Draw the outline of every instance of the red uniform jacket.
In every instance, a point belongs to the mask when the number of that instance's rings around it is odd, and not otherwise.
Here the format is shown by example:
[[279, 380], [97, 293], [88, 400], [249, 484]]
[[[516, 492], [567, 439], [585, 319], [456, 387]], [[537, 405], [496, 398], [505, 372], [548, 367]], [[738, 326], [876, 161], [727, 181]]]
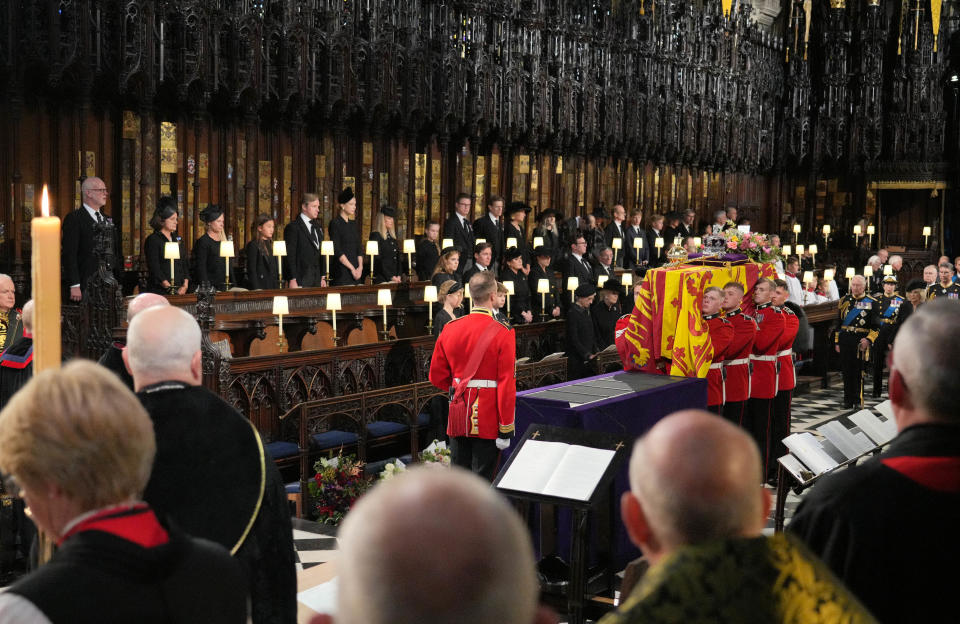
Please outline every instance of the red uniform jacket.
[[792, 345], [799, 329], [799, 319], [793, 311], [786, 306], [779, 308], [780, 314], [784, 320], [784, 329], [778, 342], [777, 363], [778, 367], [777, 390], [793, 390], [796, 385], [795, 373], [792, 354]]
[[516, 387], [515, 372], [515, 356], [516, 346], [514, 330], [492, 318], [490, 311], [482, 308], [474, 308], [471, 313], [447, 323], [436, 342], [432, 357], [428, 379], [436, 387], [447, 390], [462, 376], [468, 373], [465, 369], [475, 348], [486, 328], [492, 323], [500, 326], [486, 350], [485, 354], [472, 378], [475, 382], [492, 387], [472, 387], [467, 390], [468, 412], [467, 422], [453, 422], [452, 417], [448, 422], [447, 434], [453, 437], [467, 436], [488, 439], [513, 435]]
[[753, 317], [746, 315], [738, 308], [724, 315], [734, 328], [734, 338], [727, 350], [725, 364], [726, 378], [725, 383], [727, 402], [737, 402], [744, 401], [749, 398], [749, 383], [750, 379], [749, 360], [752, 353], [757, 332], [757, 325]]
[[734, 326], [726, 320], [721, 312], [713, 315], [707, 315], [703, 317], [707, 325], [710, 338], [714, 350], [713, 363], [708, 372], [707, 378], [708, 386], [708, 405], [713, 406], [725, 403], [723, 384], [723, 379], [721, 367], [729, 347], [734, 337]]
[[781, 335], [784, 330], [784, 320], [782, 315], [778, 313], [771, 303], [766, 303], [758, 306], [754, 317], [758, 325], [758, 329], [751, 358], [752, 367], [750, 397], [761, 399], [771, 399], [775, 397], [777, 391], [776, 368], [776, 356]]

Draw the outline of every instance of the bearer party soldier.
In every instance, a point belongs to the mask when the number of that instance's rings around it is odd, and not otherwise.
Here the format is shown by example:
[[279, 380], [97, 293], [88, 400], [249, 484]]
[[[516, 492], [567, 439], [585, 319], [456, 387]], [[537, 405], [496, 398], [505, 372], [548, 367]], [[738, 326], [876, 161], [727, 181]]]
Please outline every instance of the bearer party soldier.
[[515, 333], [509, 326], [496, 320], [493, 315], [497, 302], [497, 284], [491, 271], [483, 271], [472, 276], [469, 283], [473, 306], [470, 314], [447, 322], [435, 345], [430, 367], [429, 380], [434, 386], [451, 392], [447, 431], [451, 442], [452, 462], [476, 473], [490, 481], [495, 477], [500, 451], [507, 448], [514, 433], [514, 418], [516, 387], [515, 375]]
[[707, 326], [714, 353], [712, 362], [707, 376], [708, 386], [708, 410], [719, 415], [725, 402], [724, 379], [722, 368], [729, 347], [734, 338], [735, 333], [733, 325], [725, 318], [722, 308], [723, 292], [719, 287], [708, 287], [703, 294], [702, 307], [703, 319]]

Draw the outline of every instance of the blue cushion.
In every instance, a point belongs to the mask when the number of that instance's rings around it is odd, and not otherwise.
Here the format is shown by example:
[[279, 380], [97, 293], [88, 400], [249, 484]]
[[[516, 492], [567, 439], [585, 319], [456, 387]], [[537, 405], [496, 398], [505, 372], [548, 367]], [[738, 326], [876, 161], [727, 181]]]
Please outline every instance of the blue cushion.
[[372, 437], [380, 437], [400, 433], [408, 430], [409, 429], [407, 425], [391, 421], [375, 421], [368, 424], [367, 425], [368, 434]]
[[335, 430], [331, 430], [326, 432], [313, 435], [311, 438], [312, 444], [319, 449], [326, 449], [355, 444], [358, 439], [357, 434], [350, 432]]
[[276, 441], [264, 445], [266, 452], [274, 459], [281, 459], [294, 456], [299, 453], [299, 448], [296, 443], [284, 441]]
[[300, 493], [301, 491], [300, 482], [294, 482], [285, 484], [285, 491], [287, 494]]
[[430, 414], [426, 413], [420, 413], [417, 417], [417, 425], [421, 427], [429, 425], [430, 419]]

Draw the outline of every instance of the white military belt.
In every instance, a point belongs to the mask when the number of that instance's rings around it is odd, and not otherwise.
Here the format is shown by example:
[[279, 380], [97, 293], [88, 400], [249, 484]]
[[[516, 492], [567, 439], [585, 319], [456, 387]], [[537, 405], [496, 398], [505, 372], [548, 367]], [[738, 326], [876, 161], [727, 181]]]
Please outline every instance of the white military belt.
[[712, 369], [719, 369], [723, 366], [723, 362], [714, 362], [710, 364], [709, 368]]
[[786, 349], [788, 350], [784, 350], [777, 353], [777, 357], [779, 358], [780, 357], [791, 356], [793, 352], [792, 349]]
[[751, 355], [749, 358], [755, 361], [770, 362], [775, 362], [778, 356], [776, 355]]
[[749, 358], [741, 358], [723, 362], [727, 366], [732, 366], [745, 365], [749, 364]]
[[493, 380], [477, 379], [473, 379], [468, 382], [467, 387], [470, 388], [497, 388], [497, 381]]

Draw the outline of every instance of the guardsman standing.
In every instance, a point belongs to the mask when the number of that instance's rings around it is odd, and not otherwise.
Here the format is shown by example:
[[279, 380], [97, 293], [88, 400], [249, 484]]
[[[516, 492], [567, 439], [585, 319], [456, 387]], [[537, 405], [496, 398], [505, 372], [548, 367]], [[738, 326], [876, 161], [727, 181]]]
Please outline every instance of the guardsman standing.
[[707, 375], [708, 387], [708, 410], [719, 415], [725, 403], [725, 381], [722, 367], [735, 333], [733, 325], [725, 319], [722, 308], [723, 296], [723, 291], [716, 287], [708, 287], [703, 294], [702, 307], [703, 319], [707, 326], [710, 339], [713, 349], [713, 360]]
[[865, 293], [866, 281], [863, 275], [857, 275], [850, 279], [850, 292], [839, 301], [839, 327], [835, 335], [835, 348], [840, 355], [844, 386], [844, 408], [848, 409], [856, 405], [862, 405], [863, 372], [861, 363], [864, 356], [869, 353], [870, 346], [877, 337], [880, 323], [879, 316], [879, 302]]
[[784, 319], [784, 329], [778, 342], [777, 355], [777, 391], [774, 401], [774, 414], [772, 422], [770, 440], [770, 453], [771, 460], [768, 464], [765, 478], [770, 481], [776, 478], [776, 459], [786, 454], [787, 450], [782, 441], [790, 432], [792, 393], [796, 385], [796, 381], [793, 357], [793, 344], [800, 329], [800, 319], [788, 305], [790, 290], [786, 280], [775, 280], [776, 287], [772, 303]]
[[451, 441], [452, 463], [474, 472], [491, 481], [495, 477], [500, 451], [508, 447], [513, 436], [516, 387], [515, 376], [515, 333], [509, 326], [496, 320], [492, 314], [498, 302], [497, 285], [492, 272], [484, 271], [473, 276], [469, 283], [473, 304], [471, 313], [447, 323], [437, 340], [430, 365], [429, 380], [435, 386], [452, 392], [446, 433]]
[[732, 280], [724, 286], [724, 308], [726, 312], [724, 316], [734, 327], [734, 337], [725, 355], [724, 366], [726, 400], [723, 411], [723, 416], [738, 426], [743, 424], [746, 401], [749, 397], [750, 379], [750, 360], [757, 332], [757, 324], [753, 317], [744, 314], [740, 308], [745, 292], [743, 285]]
[[754, 301], [756, 305], [755, 318], [758, 328], [751, 357], [751, 378], [750, 397], [744, 427], [752, 435], [763, 455], [764, 476], [768, 473], [770, 444], [768, 443], [773, 416], [773, 405], [777, 390], [776, 363], [780, 337], [784, 330], [784, 318], [774, 308], [772, 302], [775, 286], [773, 282], [765, 277], [756, 282], [754, 289]]
[[883, 380], [883, 373], [888, 347], [892, 345], [898, 329], [914, 310], [912, 304], [896, 292], [897, 286], [897, 278], [893, 275], [884, 277], [883, 284], [884, 294], [879, 298], [880, 310], [879, 314], [881, 324], [879, 328], [877, 339], [874, 343], [873, 352], [873, 385], [872, 396], [876, 398], [881, 396]]

